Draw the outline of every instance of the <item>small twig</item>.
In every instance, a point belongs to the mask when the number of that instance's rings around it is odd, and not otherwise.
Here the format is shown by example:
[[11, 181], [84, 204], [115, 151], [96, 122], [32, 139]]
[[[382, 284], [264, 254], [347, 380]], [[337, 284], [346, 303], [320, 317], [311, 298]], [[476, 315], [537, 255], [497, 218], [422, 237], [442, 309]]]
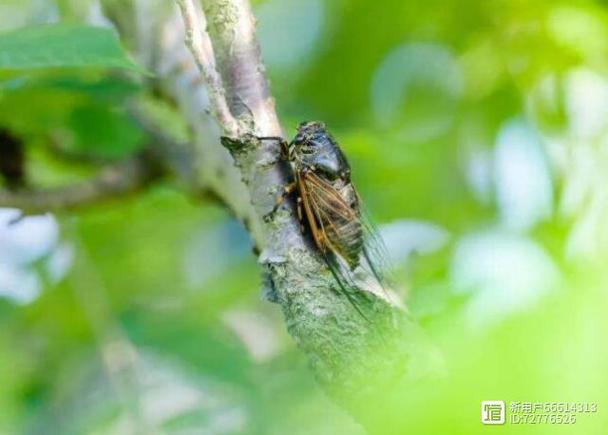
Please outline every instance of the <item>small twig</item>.
[[145, 158], [134, 158], [102, 169], [94, 178], [75, 184], [51, 189], [37, 190], [29, 189], [12, 192], [0, 190], [0, 207], [6, 207], [17, 208], [27, 213], [32, 213], [52, 211], [58, 211], [77, 208], [133, 193], [144, 187], [154, 179], [157, 173]]
[[210, 101], [212, 109], [222, 129], [223, 136], [236, 137], [239, 131], [238, 124], [236, 120], [231, 113], [227, 102], [221, 76], [219, 74], [216, 68], [213, 48], [205, 29], [205, 20], [199, 9], [192, 0], [176, 0], [180, 8], [183, 18], [186, 30], [186, 42], [195, 60], [197, 65], [207, 84]]
[[276, 113], [274, 100], [271, 95], [261, 56], [260, 47], [256, 36], [255, 21], [249, 0], [203, 0], [202, 4], [208, 21], [208, 31], [214, 50], [216, 62], [224, 83], [231, 113], [239, 121], [241, 138], [246, 134], [261, 136], [283, 136], [282, 129]]

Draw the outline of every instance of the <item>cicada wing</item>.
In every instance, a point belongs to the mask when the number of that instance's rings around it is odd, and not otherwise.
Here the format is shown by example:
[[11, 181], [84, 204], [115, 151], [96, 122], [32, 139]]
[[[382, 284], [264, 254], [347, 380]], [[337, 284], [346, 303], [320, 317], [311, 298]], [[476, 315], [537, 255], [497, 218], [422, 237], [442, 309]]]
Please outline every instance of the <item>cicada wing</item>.
[[372, 272], [380, 282], [390, 282], [390, 273], [392, 266], [386, 245], [380, 233], [367, 212], [361, 208], [361, 219], [364, 235], [364, 241], [363, 254]]
[[[343, 290], [348, 294], [345, 288], [354, 289], [366, 288], [393, 305], [396, 297], [390, 292], [391, 284], [384, 269], [388, 264], [386, 249], [378, 233], [369, 219], [362, 215], [359, 198], [352, 184], [342, 186], [342, 190], [338, 190], [328, 181], [310, 171], [299, 175], [300, 190], [313, 237], [326, 262]], [[368, 280], [370, 276], [374, 277], [373, 281]], [[367, 272], [361, 274], [361, 268]]]
[[[395, 288], [394, 281], [391, 276], [391, 265], [387, 249], [378, 230], [377, 230], [365, 209], [358, 193], [353, 184], [349, 183], [350, 204], [341, 195], [337, 195], [342, 201], [343, 215], [350, 213], [348, 218], [351, 222], [355, 222], [359, 231], [357, 236], [359, 241], [353, 248], [357, 256], [357, 265], [364, 269], [367, 273], [376, 279], [371, 282], [367, 280], [365, 287], [369, 289], [375, 289], [374, 293], [383, 298], [392, 304], [401, 305], [399, 298], [390, 290]], [[313, 175], [310, 180], [315, 187], [312, 191], [318, 195], [312, 199], [318, 200], [322, 203], [328, 203], [332, 197], [331, 185], [326, 181]], [[342, 275], [351, 276], [350, 281], [360, 281], [353, 270], [345, 270]], [[349, 264], [353, 265], [352, 257]], [[342, 258], [348, 258], [343, 253]], [[336, 221], [330, 221], [330, 225]]]
[[328, 253], [329, 254], [322, 254], [325, 261], [332, 275], [349, 302], [365, 320], [371, 323], [368, 317], [364, 313], [362, 307], [360, 307], [358, 300], [364, 294], [360, 291], [360, 283], [355, 278], [351, 270], [342, 263], [340, 262], [339, 258]]
[[[346, 199], [343, 195], [350, 193], [351, 186], [342, 186], [340, 191], [334, 187], [331, 183], [312, 172], [307, 172], [302, 175], [302, 182], [307, 193], [309, 202], [315, 211], [316, 220], [325, 237], [325, 243], [332, 252], [342, 257], [353, 268], [358, 265], [363, 241], [362, 229], [357, 206]], [[351, 196], [356, 200], [354, 189]]]
[[343, 294], [364, 319], [369, 320], [365, 315], [357, 299], [364, 295], [359, 294], [360, 284], [346, 262], [344, 250], [336, 236], [340, 230], [337, 222], [344, 220], [348, 221], [357, 218], [356, 214], [350, 208], [343, 198], [314, 173], [306, 173], [298, 176], [299, 189], [308, 223], [314, 240], [324, 260]]
[[384, 295], [387, 300], [394, 305], [403, 306], [401, 298], [395, 291], [397, 287], [392, 273], [394, 266], [391, 261], [389, 253], [385, 243], [379, 231], [363, 205], [360, 208], [361, 220], [364, 231], [364, 243], [362, 252], [365, 262], [365, 267], [375, 278], [382, 289]]
[[365, 247], [372, 261], [379, 264], [381, 270], [388, 269], [390, 265], [388, 253], [384, 243], [377, 229], [374, 225], [368, 214], [365, 210], [359, 195], [351, 182], [349, 186], [352, 197], [349, 202], [327, 181], [312, 172], [304, 175], [303, 180], [312, 201], [317, 204], [318, 208], [327, 215], [327, 225], [334, 224], [333, 228], [341, 223], [348, 222], [356, 223], [362, 230], [361, 237], [364, 242]]

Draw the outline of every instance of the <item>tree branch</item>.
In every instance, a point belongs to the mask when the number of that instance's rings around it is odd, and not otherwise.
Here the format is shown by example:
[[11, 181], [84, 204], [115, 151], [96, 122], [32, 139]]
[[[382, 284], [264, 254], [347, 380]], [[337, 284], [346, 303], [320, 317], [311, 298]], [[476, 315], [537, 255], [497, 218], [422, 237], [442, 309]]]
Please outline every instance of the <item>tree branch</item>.
[[[391, 399], [412, 374], [422, 376], [436, 364], [428, 359], [434, 354], [405, 313], [373, 294], [373, 289], [366, 287], [354, 294], [364, 309], [371, 323], [362, 318], [339, 291], [332, 276], [312, 244], [302, 236], [291, 204], [280, 210], [269, 223], [262, 219], [272, 208], [288, 176], [279, 161], [279, 143], [272, 141], [259, 141], [256, 136], [281, 136], [281, 130], [260, 58], [259, 47], [255, 37], [254, 20], [247, 0], [205, 0], [204, 6], [213, 50], [206, 51], [209, 57], [214, 51], [217, 59], [207, 58], [195, 63], [184, 42], [184, 23], [170, 10], [165, 15], [149, 38], [158, 38], [155, 44], [138, 40], [129, 21], [114, 19], [121, 34], [141, 61], [153, 60], [146, 66], [157, 73], [159, 87], [166, 97], [174, 100], [194, 132], [194, 165], [198, 174], [198, 185], [213, 189], [247, 227], [261, 252], [259, 259], [265, 273], [265, 297], [281, 305], [289, 332], [308, 358], [314, 373], [326, 390], [369, 428], [374, 427], [373, 420], [387, 414], [403, 415], [400, 401]], [[216, 66], [224, 86], [219, 95], [224, 95], [232, 117], [239, 124], [237, 133], [223, 140], [225, 148], [220, 145], [220, 131], [233, 131], [233, 126], [223, 124], [221, 115], [216, 123], [208, 113], [222, 112], [209, 107], [214, 104], [196, 63]], [[120, 17], [130, 0], [103, 0], [120, 6], [112, 15]], [[150, 0], [145, 5], [167, 6], [167, 2]], [[201, 27], [192, 29], [192, 34], [207, 35]], [[144, 50], [152, 46], [159, 50], [152, 55]], [[375, 409], [370, 403], [382, 404]], [[418, 366], [410, 373], [412, 365]]]
[[6, 207], [17, 208], [27, 213], [34, 213], [72, 209], [98, 203], [137, 192], [151, 182], [158, 174], [148, 160], [143, 157], [139, 157], [115, 164], [102, 169], [94, 178], [75, 184], [52, 189], [36, 190], [29, 189], [11, 192], [0, 190], [0, 207]]
[[[247, 0], [202, 0], [208, 23], [208, 32], [217, 57], [215, 61], [202, 59], [199, 63], [216, 64], [221, 74], [231, 112], [239, 124], [238, 137], [223, 138], [222, 142], [232, 154], [250, 194], [257, 220], [263, 227], [263, 250], [259, 259], [267, 274], [267, 296], [282, 306], [289, 331], [298, 345], [308, 356], [315, 375], [330, 394], [361, 420], [375, 419], [378, 415], [370, 416], [369, 404], [379, 399], [385, 402], [395, 386], [407, 378], [412, 343], [418, 333], [405, 313], [375, 295], [373, 290], [364, 286], [353, 294], [371, 322], [361, 316], [339, 290], [333, 277], [313, 246], [302, 235], [292, 207], [275, 214], [270, 222], [265, 223], [263, 218], [272, 208], [278, 195], [286, 181], [286, 174], [279, 160], [279, 143], [275, 141], [259, 141], [257, 136], [281, 136], [281, 130], [262, 65], [259, 46], [255, 37], [254, 19]], [[197, 25], [186, 17], [186, 26]], [[191, 28], [191, 32], [198, 33], [204, 29]], [[193, 57], [202, 54], [193, 50]]]
[[[218, 198], [248, 230], [255, 245], [260, 249], [262, 245], [262, 227], [253, 208], [248, 190], [242, 181], [242, 176], [230, 154], [220, 143], [220, 128], [211, 113], [209, 94], [190, 52], [184, 43], [185, 31], [182, 19], [176, 7], [165, 0], [146, 0], [145, 2], [128, 0], [103, 0], [104, 11], [112, 20], [124, 40], [130, 47], [137, 59], [156, 74], [155, 91], [159, 91], [163, 97], [175, 103], [193, 132], [193, 139], [190, 148], [190, 164], [193, 169], [191, 184], [186, 188], [197, 197], [202, 192], [209, 192]], [[134, 22], [147, 21], [151, 34], [140, 34]], [[158, 14], [150, 16], [149, 10], [154, 10]], [[195, 7], [201, 15], [200, 8], [197, 3]], [[155, 50], [152, 54], [148, 51], [151, 47]]]
[[236, 136], [238, 133], [238, 126], [230, 111], [225, 97], [225, 93], [221, 78], [216, 69], [213, 48], [206, 33], [203, 29], [205, 28], [205, 19], [192, 0], [176, 0], [181, 10], [186, 30], [186, 43], [191, 51], [199, 69], [207, 84], [207, 88], [211, 102], [211, 106], [222, 130], [222, 134], [228, 136]]
[[243, 128], [240, 132], [241, 136], [248, 134], [256, 134], [262, 136], [282, 136], [282, 130], [276, 113], [274, 100], [271, 96], [264, 66], [261, 60], [260, 48], [255, 34], [255, 19], [252, 13], [248, 0], [206, 0], [202, 2], [208, 21], [208, 30], [215, 50], [217, 63], [224, 82], [231, 111]]

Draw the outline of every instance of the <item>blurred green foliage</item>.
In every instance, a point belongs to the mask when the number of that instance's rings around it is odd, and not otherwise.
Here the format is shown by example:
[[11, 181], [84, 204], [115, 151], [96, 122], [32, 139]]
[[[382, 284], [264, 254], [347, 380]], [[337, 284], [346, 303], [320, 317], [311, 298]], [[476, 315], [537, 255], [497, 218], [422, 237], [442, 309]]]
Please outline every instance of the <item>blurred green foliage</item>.
[[121, 49], [116, 36], [108, 29], [92, 27], [56, 24], [36, 27], [28, 27], [11, 32], [4, 33], [0, 39], [0, 51], [3, 55], [0, 59], [0, 70], [17, 70], [41, 68], [76, 67], [119, 68], [141, 70], [136, 64], [129, 60]]
[[[394, 239], [404, 253], [396, 258], [397, 274], [412, 312], [437, 347], [446, 372], [438, 379], [416, 381], [403, 395], [403, 422], [376, 428], [383, 434], [472, 434], [494, 429], [511, 434], [604, 434], [608, 425], [608, 354], [605, 349], [607, 240], [604, 235], [607, 104], [608, 14], [602, 1], [443, 1], [273, 0], [255, 2], [265, 56], [281, 118], [288, 132], [302, 119], [325, 119], [351, 160], [354, 179], [377, 223], [424, 222], [413, 233], [399, 227]], [[56, 247], [26, 266], [41, 279], [42, 293], [24, 306], [8, 298], [0, 300], [0, 433], [60, 434], [148, 432], [152, 433], [363, 434], [353, 419], [332, 405], [315, 384], [301, 354], [287, 336], [278, 308], [260, 300], [260, 276], [246, 233], [217, 205], [185, 198], [177, 186], [167, 182], [131, 198], [59, 216], [60, 244], [73, 250], [70, 272], [55, 281], [45, 271]], [[67, 24], [39, 26], [49, 20], [76, 24], [89, 16], [90, 1], [6, 1], [0, 8], [0, 78], [0, 126], [25, 141], [31, 182], [48, 187], [83, 179], [93, 173], [98, 162], [130, 156], [144, 145], [143, 134], [124, 112], [126, 99], [147, 92], [138, 71], [110, 30]], [[483, 426], [480, 422], [481, 400], [596, 402], [598, 413], [580, 416], [574, 425]], [[90, 162], [65, 162], [63, 153], [91, 157]], [[446, 232], [446, 240], [434, 245], [432, 236], [434, 229]], [[544, 183], [533, 184], [547, 166], [551, 171]], [[547, 214], [537, 213], [543, 200], [550, 204]], [[524, 154], [538, 145], [540, 156]], [[521, 149], [509, 146], [521, 139]]]

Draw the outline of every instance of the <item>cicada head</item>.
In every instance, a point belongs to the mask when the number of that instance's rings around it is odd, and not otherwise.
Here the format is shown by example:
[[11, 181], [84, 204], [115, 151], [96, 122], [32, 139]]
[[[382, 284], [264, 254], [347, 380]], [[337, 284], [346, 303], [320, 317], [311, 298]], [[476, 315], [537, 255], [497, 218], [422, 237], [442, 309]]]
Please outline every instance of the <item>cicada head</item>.
[[335, 140], [327, 130], [324, 122], [314, 121], [308, 121], [300, 124], [297, 129], [297, 133], [290, 145], [289, 155], [291, 160], [299, 162], [301, 166], [321, 173], [329, 179], [333, 179], [349, 175], [350, 169], [346, 160], [339, 148]]
[[304, 143], [312, 139], [316, 136], [323, 135], [327, 135], [326, 124], [320, 121], [305, 121], [300, 123], [297, 129], [297, 133], [294, 142], [300, 143]]
[[288, 152], [288, 157], [292, 160], [306, 160], [306, 156], [312, 156], [319, 150], [319, 143], [322, 138], [327, 135], [324, 123], [317, 121], [307, 121], [299, 124], [295, 137], [289, 145]]

